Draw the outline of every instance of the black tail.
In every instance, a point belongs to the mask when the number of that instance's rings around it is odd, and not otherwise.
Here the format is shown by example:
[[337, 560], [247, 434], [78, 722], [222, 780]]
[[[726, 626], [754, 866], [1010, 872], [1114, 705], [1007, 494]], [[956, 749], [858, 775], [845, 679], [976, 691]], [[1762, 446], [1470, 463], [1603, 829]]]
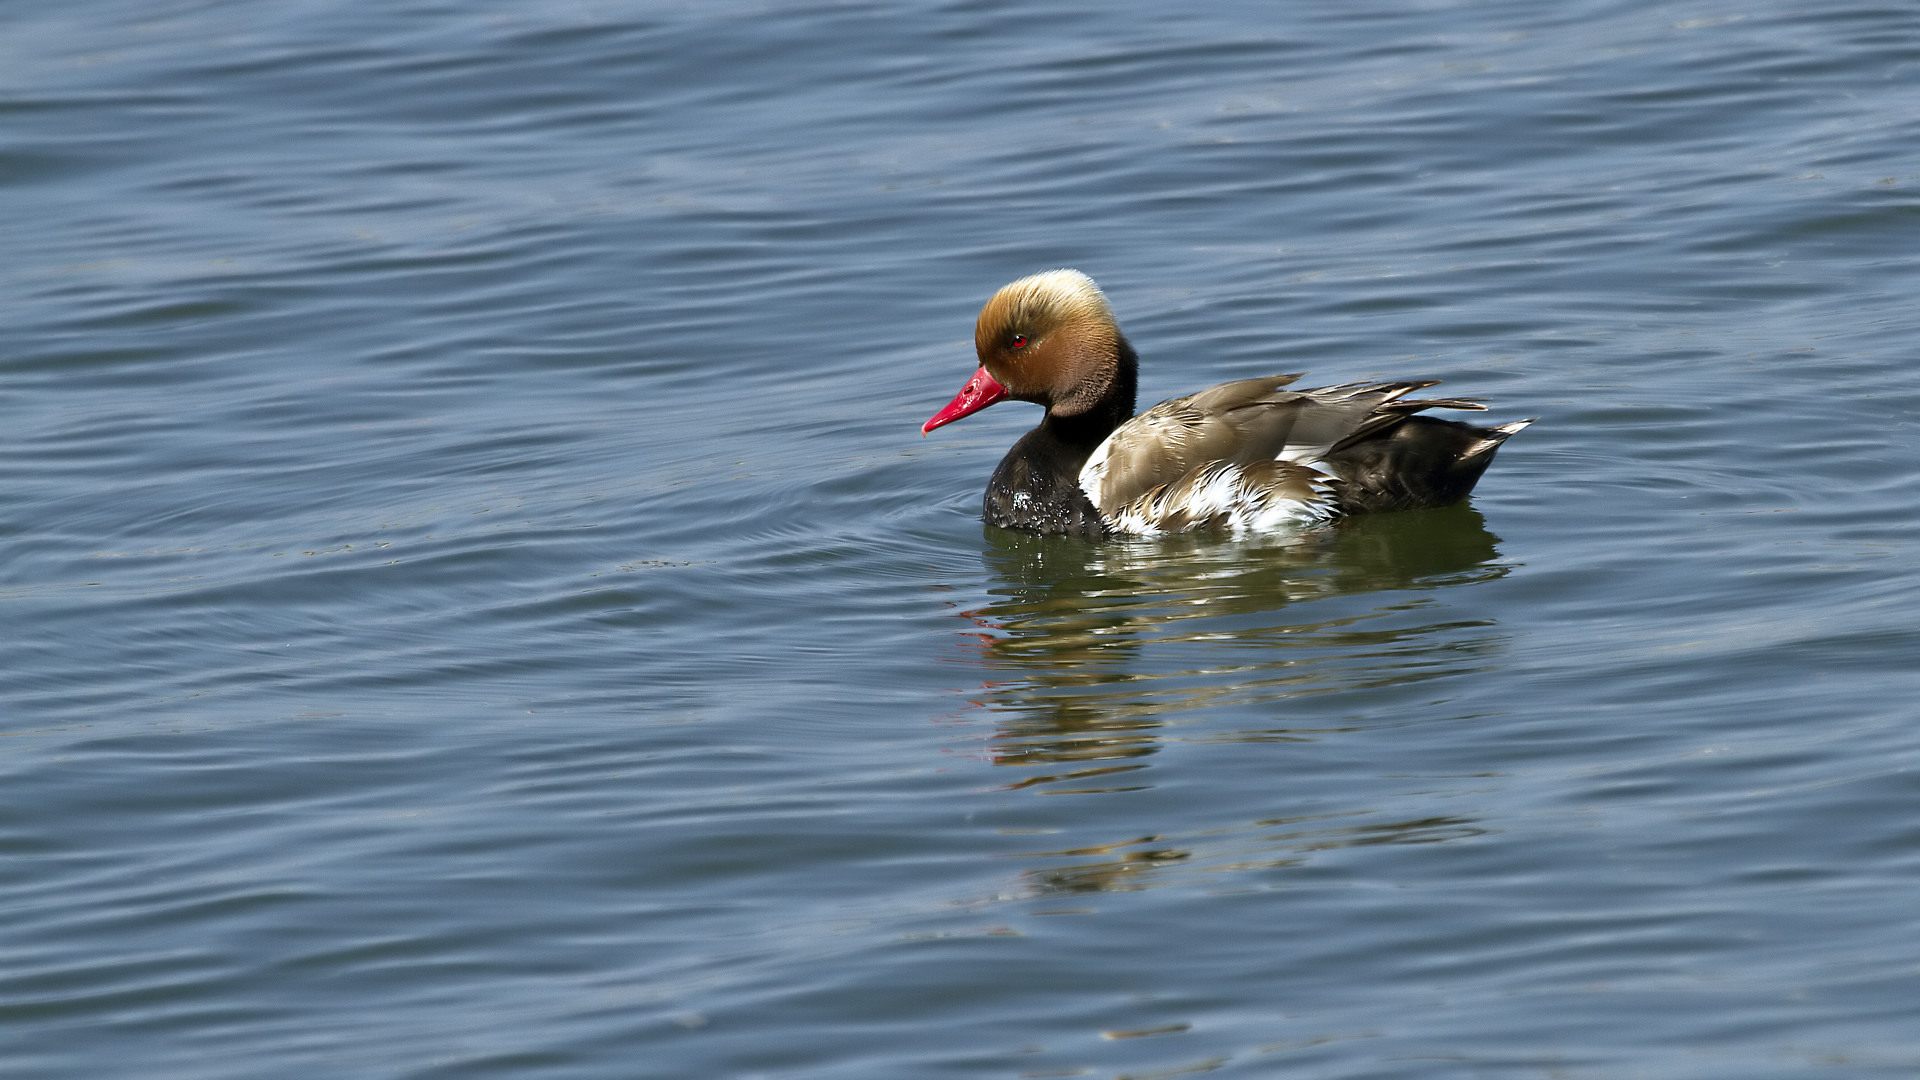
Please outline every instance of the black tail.
[[1414, 414], [1389, 427], [1336, 448], [1325, 460], [1340, 474], [1339, 503], [1346, 512], [1375, 512], [1445, 506], [1466, 498], [1491, 462], [1500, 444], [1533, 421], [1524, 420], [1489, 428]]

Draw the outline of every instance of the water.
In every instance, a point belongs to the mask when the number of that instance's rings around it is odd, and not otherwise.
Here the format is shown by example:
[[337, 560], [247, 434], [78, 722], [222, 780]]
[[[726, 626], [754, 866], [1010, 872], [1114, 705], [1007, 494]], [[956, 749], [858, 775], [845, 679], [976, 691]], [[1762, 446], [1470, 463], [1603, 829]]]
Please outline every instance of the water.
[[[89, 0], [1, 12], [0, 605], [9, 632], [0, 667], [0, 1065], [18, 1077], [1166, 1077], [1909, 1077], [1920, 1071], [1920, 767], [1915, 468], [1920, 17], [1904, 6], [1609, 2], [1172, 7], [1150, 3], [472, 4]], [[1009, 403], [921, 440], [916, 429], [967, 376], [975, 310], [1004, 281], [1062, 264], [1096, 276], [1143, 356], [1142, 403], [1238, 377], [1306, 369], [1314, 383], [1427, 376], [1535, 425], [1505, 447], [1468, 507], [1365, 519], [1301, 537], [1096, 545], [995, 533], [976, 520], [980, 487], [1034, 411]]]

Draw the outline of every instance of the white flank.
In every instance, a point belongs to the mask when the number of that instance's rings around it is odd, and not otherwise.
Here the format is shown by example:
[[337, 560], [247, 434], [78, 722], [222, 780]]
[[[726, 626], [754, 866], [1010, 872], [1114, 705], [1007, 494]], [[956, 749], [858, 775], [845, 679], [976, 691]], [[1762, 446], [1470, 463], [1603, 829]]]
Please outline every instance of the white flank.
[[1089, 457], [1078, 476], [1079, 486], [1098, 507], [1101, 490], [1101, 486], [1105, 476], [1109, 454], [1113, 441], [1110, 435], [1098, 445]]
[[1228, 532], [1245, 534], [1308, 527], [1326, 523], [1338, 515], [1330, 486], [1335, 478], [1317, 467], [1310, 482], [1316, 497], [1308, 501], [1278, 494], [1271, 488], [1250, 483], [1243, 467], [1216, 462], [1186, 491], [1188, 496], [1175, 502], [1167, 500], [1167, 487], [1158, 488], [1111, 513], [1102, 507], [1116, 531], [1138, 535], [1166, 535], [1175, 531], [1164, 527], [1169, 520], [1181, 520], [1190, 528], [1209, 522], [1218, 522]]

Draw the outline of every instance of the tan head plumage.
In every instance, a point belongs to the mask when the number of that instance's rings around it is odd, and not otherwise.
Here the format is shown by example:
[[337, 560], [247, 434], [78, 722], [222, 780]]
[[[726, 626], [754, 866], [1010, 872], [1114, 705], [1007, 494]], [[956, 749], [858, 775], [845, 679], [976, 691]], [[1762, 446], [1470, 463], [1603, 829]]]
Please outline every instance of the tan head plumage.
[[1069, 415], [1101, 396], [1111, 382], [1117, 360], [1120, 335], [1108, 300], [1090, 277], [1074, 269], [1057, 269], [1025, 277], [1001, 288], [984, 306], [976, 323], [976, 351], [980, 362], [1016, 399], [1039, 402], [1058, 414]]

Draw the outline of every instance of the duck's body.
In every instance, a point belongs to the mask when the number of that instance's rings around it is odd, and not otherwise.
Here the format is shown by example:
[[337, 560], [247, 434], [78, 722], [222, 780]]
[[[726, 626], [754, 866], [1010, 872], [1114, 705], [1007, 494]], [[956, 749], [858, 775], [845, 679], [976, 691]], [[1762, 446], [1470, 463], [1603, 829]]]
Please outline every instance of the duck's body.
[[1058, 270], [1022, 279], [1003, 288], [985, 305], [975, 329], [980, 367], [955, 399], [923, 426], [923, 434], [1008, 397], [1043, 404], [1048, 410], [1040, 425], [1019, 440], [996, 468], [982, 503], [986, 522], [1022, 531], [1090, 536], [1175, 533], [1199, 529], [1258, 531], [1319, 524], [1343, 514], [1447, 505], [1466, 497], [1502, 442], [1531, 421], [1484, 428], [1415, 414], [1429, 408], [1484, 409], [1464, 399], [1403, 400], [1406, 394], [1435, 384], [1433, 380], [1335, 386], [1303, 391], [1284, 390], [1298, 374], [1241, 380], [1168, 401], [1134, 417], [1137, 359], [1096, 285], [1078, 271]]

